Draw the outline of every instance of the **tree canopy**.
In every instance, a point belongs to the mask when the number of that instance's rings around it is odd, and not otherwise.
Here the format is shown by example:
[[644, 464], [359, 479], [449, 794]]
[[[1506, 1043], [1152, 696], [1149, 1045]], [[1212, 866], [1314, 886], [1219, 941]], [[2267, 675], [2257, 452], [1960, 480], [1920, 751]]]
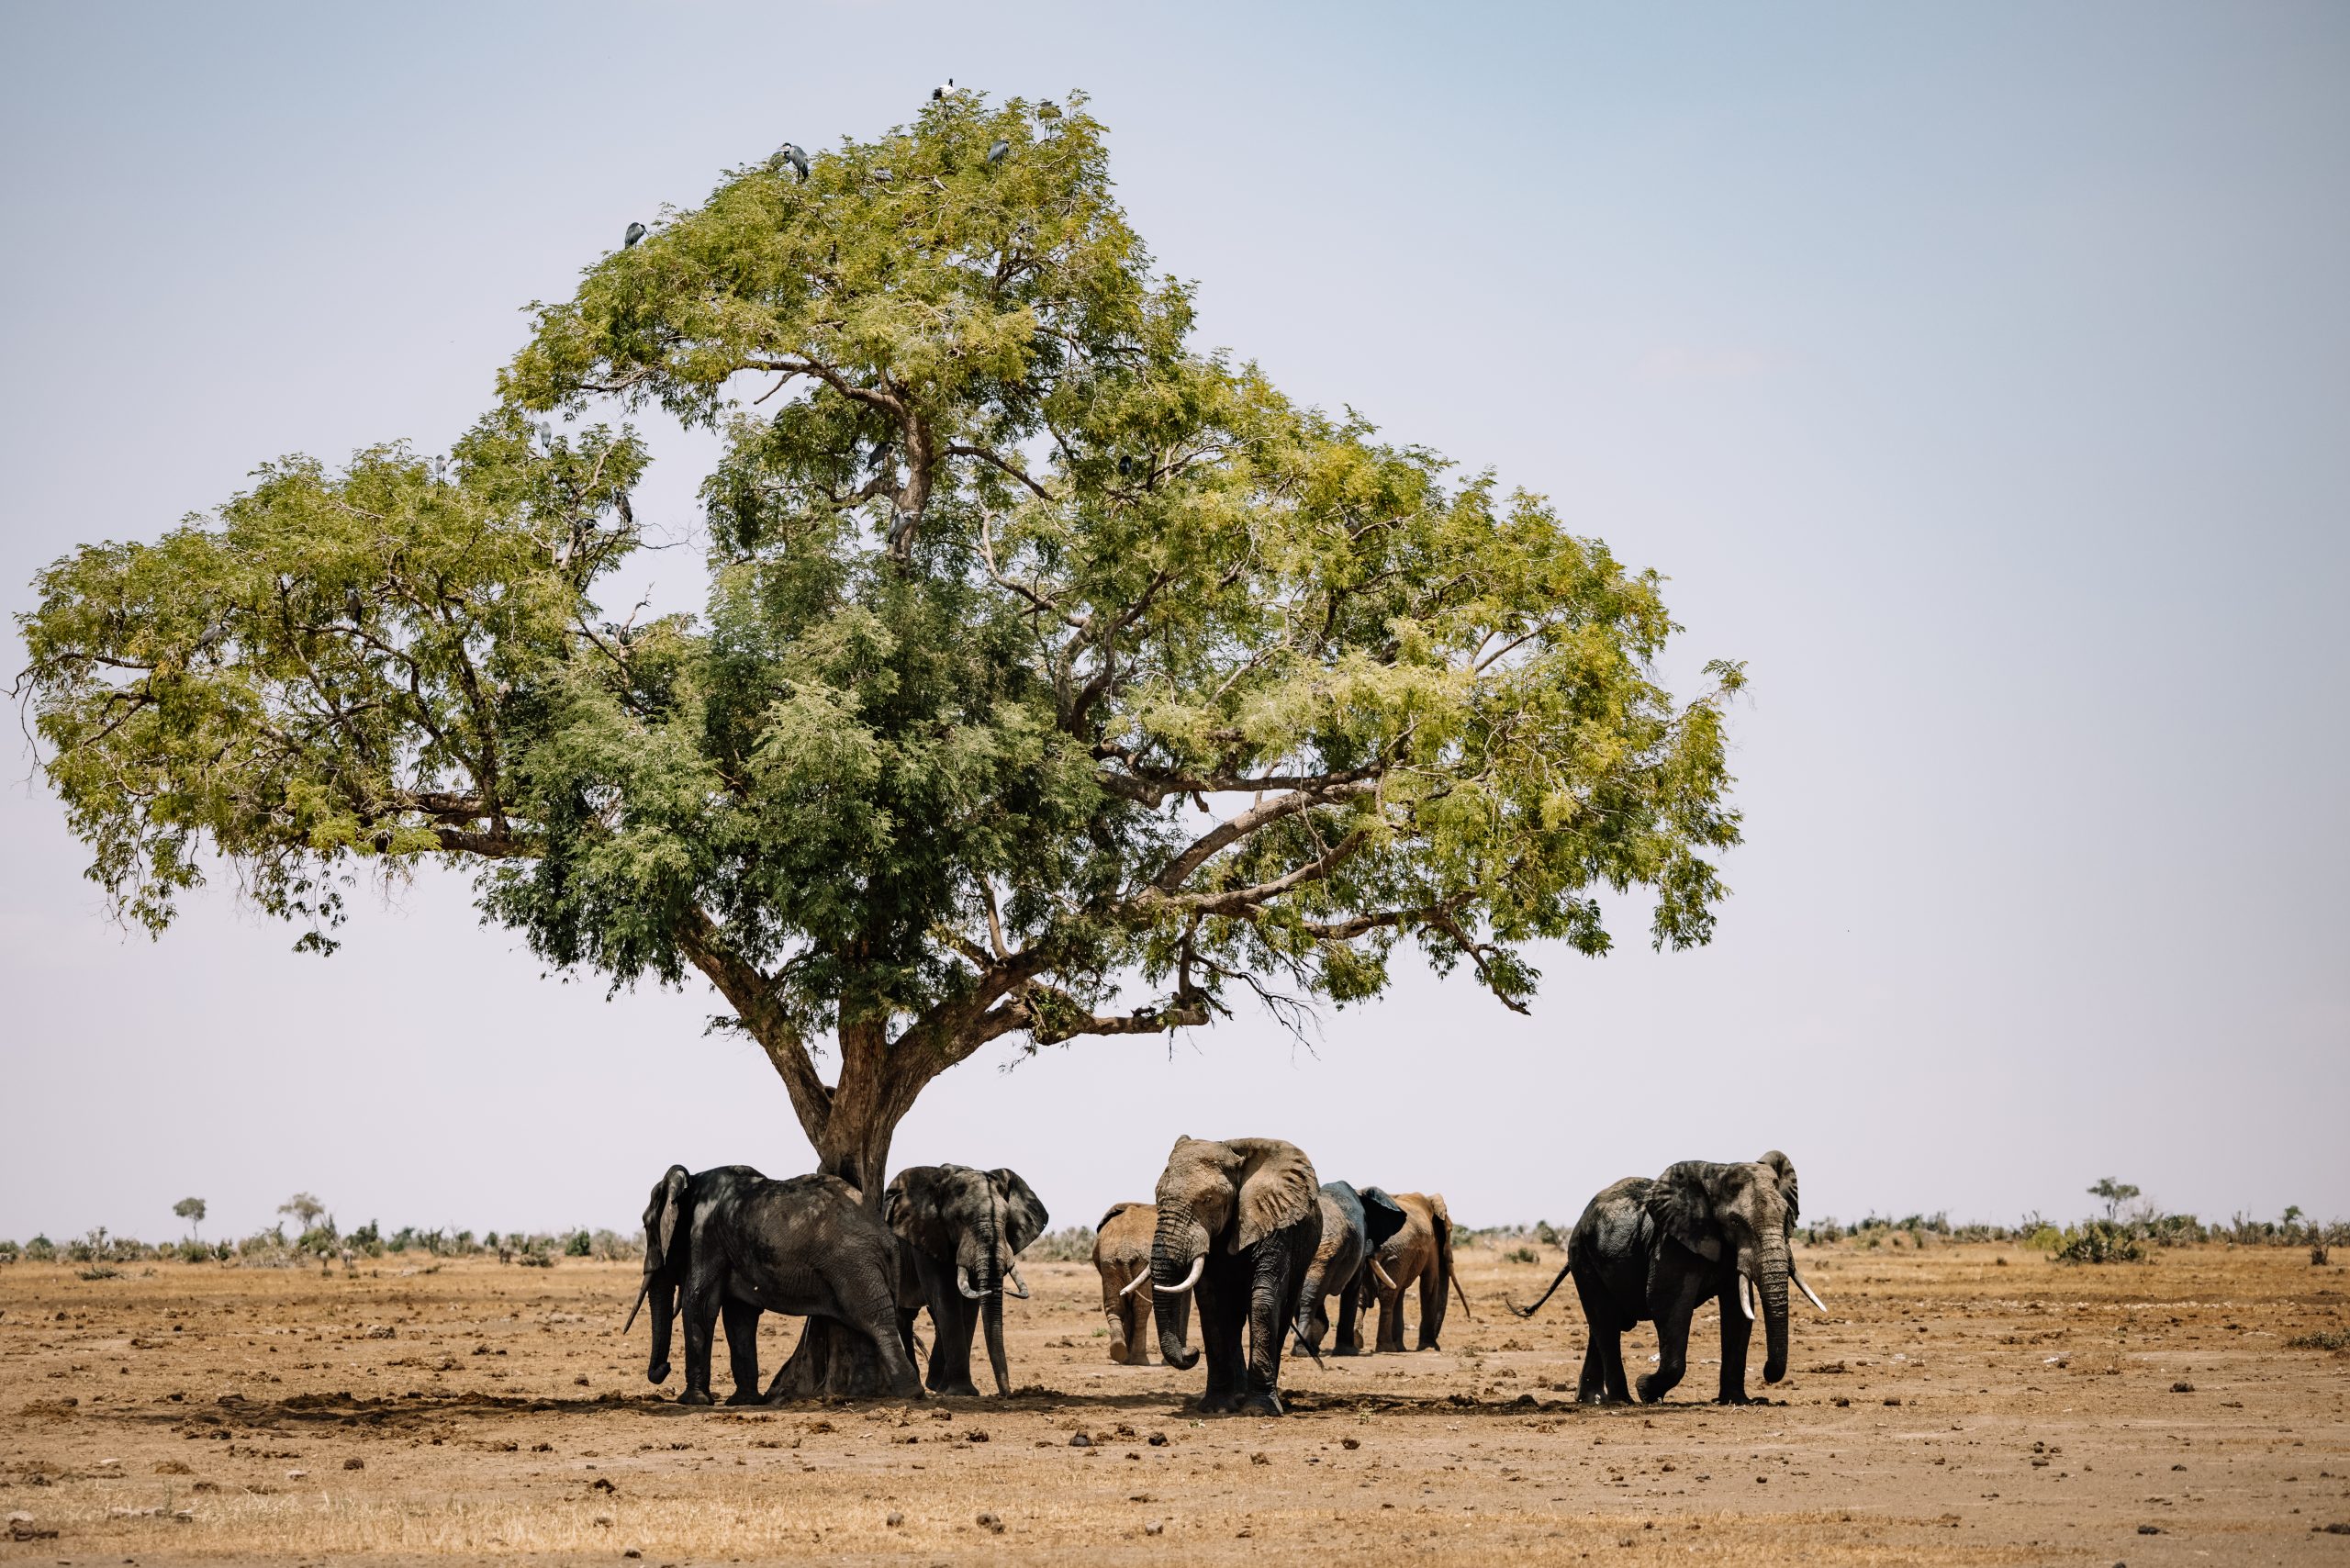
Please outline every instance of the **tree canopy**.
[[[705, 975], [775, 1066], [822, 1166], [879, 1194], [891, 1130], [934, 1077], [999, 1037], [1041, 1044], [1203, 1025], [1246, 999], [1282, 1009], [1376, 997], [1404, 945], [1522, 1010], [1537, 986], [1532, 943], [1607, 949], [1599, 893], [1650, 889], [1657, 945], [1707, 941], [1722, 892], [1714, 858], [1737, 841], [1720, 709], [1740, 669], [1714, 663], [1709, 690], [1677, 701], [1655, 672], [1672, 626], [1654, 574], [1628, 570], [1542, 499], [1281, 396], [1258, 369], [1196, 346], [1191, 289], [1161, 276], [1113, 197], [1103, 131], [1077, 95], [1059, 105], [957, 95], [878, 140], [731, 171], [705, 200], [588, 265], [572, 298], [539, 308], [493, 409], [442, 459], [386, 444], [333, 469], [302, 457], [263, 466], [247, 491], [150, 543], [86, 545], [40, 574], [23, 678], [50, 779], [118, 906], [159, 932], [213, 854], [326, 950], [354, 874], [441, 862], [476, 867], [482, 906], [551, 961], [629, 982]], [[711, 583], [706, 614], [619, 624], [595, 596], [641, 539], [629, 502], [647, 454], [620, 418], [653, 408], [723, 434], [723, 456], [703, 482]]]

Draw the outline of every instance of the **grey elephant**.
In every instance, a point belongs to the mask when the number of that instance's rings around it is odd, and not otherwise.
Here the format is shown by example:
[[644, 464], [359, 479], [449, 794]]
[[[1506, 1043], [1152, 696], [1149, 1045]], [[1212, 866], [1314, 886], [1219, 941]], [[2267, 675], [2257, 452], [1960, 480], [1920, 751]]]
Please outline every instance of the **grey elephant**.
[[[970, 1362], [974, 1331], [982, 1328], [998, 1395], [1010, 1394], [1002, 1317], [1006, 1288], [1024, 1299], [1030, 1294], [1017, 1272], [1015, 1256], [1041, 1236], [1050, 1218], [1045, 1205], [1024, 1181], [1008, 1168], [985, 1170], [957, 1164], [910, 1167], [894, 1177], [884, 1193], [884, 1219], [903, 1243], [915, 1271], [919, 1302], [930, 1311], [934, 1332], [925, 1383], [934, 1394], [976, 1395]], [[910, 1335], [912, 1312], [906, 1311], [904, 1327]]]
[[1749, 1163], [1679, 1162], [1654, 1179], [1627, 1178], [1602, 1190], [1588, 1204], [1569, 1238], [1567, 1262], [1541, 1298], [1517, 1314], [1530, 1316], [1571, 1273], [1589, 1327], [1577, 1398], [1583, 1403], [1629, 1403], [1619, 1336], [1645, 1318], [1656, 1322], [1660, 1349], [1658, 1368], [1637, 1380], [1641, 1402], [1661, 1400], [1684, 1375], [1690, 1319], [1702, 1302], [1718, 1300], [1721, 1328], [1719, 1403], [1746, 1404], [1745, 1364], [1759, 1293], [1766, 1337], [1765, 1383], [1785, 1376], [1788, 1348], [1788, 1288], [1792, 1282], [1823, 1314], [1827, 1309], [1796, 1269], [1790, 1238], [1798, 1215], [1797, 1179], [1787, 1156], [1774, 1149]]
[[749, 1166], [719, 1167], [696, 1174], [674, 1164], [654, 1186], [644, 1216], [645, 1254], [640, 1292], [623, 1333], [650, 1297], [654, 1309], [648, 1379], [657, 1384], [668, 1377], [673, 1317], [685, 1319], [686, 1383], [679, 1403], [710, 1405], [713, 1329], [722, 1314], [734, 1386], [729, 1404], [749, 1404], [778, 1393], [759, 1393], [756, 1328], [763, 1312], [834, 1319], [873, 1341], [886, 1391], [900, 1397], [920, 1397], [922, 1384], [902, 1342], [896, 1306], [900, 1263], [897, 1238], [860, 1206], [856, 1192], [835, 1177], [816, 1174], [774, 1182]]
[[1304, 1280], [1319, 1238], [1322, 1220], [1317, 1181], [1310, 1160], [1293, 1145], [1276, 1139], [1196, 1140], [1179, 1137], [1158, 1182], [1150, 1271], [1156, 1323], [1163, 1359], [1169, 1367], [1188, 1371], [1201, 1357], [1185, 1343], [1180, 1309], [1186, 1297], [1196, 1296], [1199, 1329], [1207, 1359], [1207, 1386], [1198, 1406], [1203, 1413], [1240, 1411], [1276, 1416], [1284, 1413], [1278, 1384], [1282, 1341], [1294, 1328]]
[[1323, 1184], [1318, 1193], [1322, 1231], [1302, 1288], [1297, 1328], [1300, 1339], [1317, 1351], [1331, 1326], [1325, 1304], [1331, 1294], [1341, 1300], [1334, 1354], [1357, 1355], [1364, 1350], [1359, 1325], [1373, 1252], [1406, 1224], [1404, 1208], [1376, 1186], [1360, 1191], [1341, 1181]]

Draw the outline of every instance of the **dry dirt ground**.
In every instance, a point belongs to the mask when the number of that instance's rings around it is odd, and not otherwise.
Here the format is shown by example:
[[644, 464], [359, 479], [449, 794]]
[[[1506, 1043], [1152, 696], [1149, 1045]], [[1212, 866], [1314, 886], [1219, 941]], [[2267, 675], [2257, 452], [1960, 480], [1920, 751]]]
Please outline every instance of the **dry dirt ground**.
[[[1834, 1316], [1796, 1322], [1792, 1375], [1762, 1406], [1715, 1407], [1707, 1361], [1662, 1406], [1590, 1411], [1569, 1404], [1584, 1334], [1567, 1291], [1527, 1324], [1502, 1309], [1539, 1291], [1560, 1257], [1528, 1265], [1481, 1247], [1461, 1254], [1476, 1322], [1454, 1315], [1442, 1350], [1284, 1366], [1299, 1410], [1287, 1419], [1195, 1418], [1183, 1406], [1203, 1375], [1109, 1365], [1090, 1266], [1031, 1265], [1035, 1299], [1011, 1308], [1016, 1398], [815, 1407], [682, 1409], [643, 1382], [645, 1329], [615, 1335], [634, 1287], [630, 1265], [367, 1264], [352, 1276], [162, 1264], [93, 1282], [61, 1265], [0, 1271], [0, 1565], [573, 1557], [620, 1562], [1098, 1563], [1112, 1555], [1185, 1562], [1465, 1562], [2349, 1563], [2350, 1484], [2350, 1358], [2286, 1340], [2350, 1327], [2350, 1274], [2284, 1249], [2165, 1251], [2153, 1265], [2069, 1269], [2013, 1248], [1804, 1253]], [[795, 1327], [769, 1319], [762, 1365], [778, 1366]], [[1646, 1329], [1626, 1342], [1635, 1362], [1654, 1349]], [[1711, 1350], [1710, 1312], [1692, 1349]]]

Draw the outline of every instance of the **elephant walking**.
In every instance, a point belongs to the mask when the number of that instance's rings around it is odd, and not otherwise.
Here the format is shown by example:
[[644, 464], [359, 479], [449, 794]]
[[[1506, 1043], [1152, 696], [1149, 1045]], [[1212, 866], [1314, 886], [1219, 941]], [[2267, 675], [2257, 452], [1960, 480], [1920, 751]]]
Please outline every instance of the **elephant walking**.
[[1371, 1254], [1407, 1222], [1406, 1210], [1377, 1187], [1358, 1191], [1347, 1182], [1330, 1182], [1320, 1187], [1321, 1235], [1302, 1288], [1298, 1326], [1299, 1338], [1313, 1350], [1318, 1350], [1331, 1326], [1324, 1302], [1332, 1294], [1341, 1299], [1335, 1355], [1362, 1354], [1363, 1345], [1359, 1323]]
[[1758, 1292], [1766, 1335], [1765, 1383], [1785, 1376], [1788, 1346], [1788, 1287], [1791, 1282], [1822, 1312], [1828, 1310], [1796, 1270], [1789, 1238], [1797, 1220], [1797, 1181], [1785, 1155], [1774, 1149], [1751, 1163], [1680, 1162], [1652, 1180], [1628, 1177], [1604, 1189], [1590, 1202], [1569, 1238], [1567, 1261], [1542, 1297], [1517, 1314], [1530, 1316], [1571, 1273], [1589, 1327], [1577, 1398], [1585, 1404], [1630, 1402], [1619, 1337], [1645, 1318], [1656, 1322], [1660, 1348], [1657, 1369], [1638, 1378], [1638, 1396], [1644, 1403], [1662, 1399], [1685, 1374], [1690, 1322], [1696, 1308], [1709, 1299], [1719, 1303], [1721, 1354], [1718, 1402], [1749, 1404], [1743, 1383]]
[[[1150, 1254], [1158, 1215], [1155, 1204], [1119, 1203], [1105, 1213], [1098, 1226], [1092, 1258], [1102, 1281], [1103, 1314], [1108, 1326], [1110, 1358], [1113, 1363], [1136, 1366], [1148, 1365], [1148, 1329], [1154, 1315], [1154, 1294], [1150, 1280]], [[1179, 1336], [1188, 1338], [1191, 1302], [1187, 1295], [1178, 1303]]]
[[1282, 1339], [1293, 1330], [1306, 1272], [1320, 1238], [1321, 1216], [1317, 1182], [1312, 1164], [1295, 1146], [1275, 1139], [1195, 1140], [1179, 1137], [1158, 1184], [1150, 1274], [1162, 1357], [1169, 1367], [1188, 1371], [1201, 1357], [1186, 1344], [1180, 1309], [1186, 1297], [1196, 1294], [1201, 1336], [1208, 1361], [1206, 1389], [1197, 1407], [1203, 1413], [1243, 1411], [1277, 1416], [1284, 1413], [1278, 1388]]
[[[883, 1197], [887, 1226], [904, 1242], [913, 1262], [921, 1304], [930, 1311], [934, 1333], [925, 1385], [935, 1394], [977, 1395], [969, 1365], [974, 1332], [982, 1328], [998, 1395], [1011, 1393], [1003, 1336], [1003, 1303], [1007, 1285], [1023, 1299], [1029, 1294], [1016, 1269], [1016, 1255], [1041, 1236], [1050, 1218], [1045, 1205], [1024, 1181], [1009, 1169], [982, 1170], [959, 1164], [908, 1167], [890, 1182]], [[911, 1336], [912, 1310], [903, 1310], [902, 1331]]]
[[1368, 1286], [1380, 1309], [1375, 1348], [1382, 1352], [1404, 1350], [1404, 1294], [1417, 1283], [1419, 1300], [1418, 1350], [1438, 1350], [1448, 1308], [1448, 1288], [1458, 1296], [1464, 1310], [1474, 1319], [1455, 1271], [1451, 1222], [1443, 1195], [1408, 1193], [1393, 1196], [1406, 1216], [1404, 1225], [1374, 1249], [1367, 1262]]
[[628, 1324], [650, 1296], [654, 1306], [648, 1379], [657, 1384], [667, 1379], [673, 1317], [685, 1319], [686, 1383], [679, 1403], [710, 1405], [713, 1329], [723, 1314], [734, 1391], [728, 1404], [749, 1404], [778, 1394], [758, 1392], [757, 1323], [763, 1312], [833, 1319], [872, 1340], [889, 1394], [919, 1398], [921, 1383], [901, 1340], [896, 1308], [899, 1264], [897, 1238], [861, 1208], [856, 1191], [835, 1177], [816, 1174], [773, 1182], [749, 1166], [722, 1166], [696, 1174], [673, 1165], [654, 1187], [645, 1215], [645, 1256], [640, 1292]]

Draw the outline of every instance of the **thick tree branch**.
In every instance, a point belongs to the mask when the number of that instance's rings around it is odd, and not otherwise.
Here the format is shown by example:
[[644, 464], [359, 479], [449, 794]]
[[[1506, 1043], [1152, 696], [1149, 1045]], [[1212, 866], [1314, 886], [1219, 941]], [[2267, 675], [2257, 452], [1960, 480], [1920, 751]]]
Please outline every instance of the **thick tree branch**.
[[683, 952], [724, 996], [745, 1027], [765, 1050], [785, 1085], [800, 1125], [811, 1144], [821, 1148], [832, 1108], [833, 1091], [822, 1081], [799, 1031], [784, 1016], [775, 999], [773, 983], [755, 967], [736, 957], [727, 946], [722, 933], [700, 910], [688, 908], [675, 935]]
[[1164, 869], [1152, 884], [1162, 892], [1175, 893], [1204, 862], [1221, 850], [1271, 823], [1295, 814], [1368, 792], [1376, 787], [1371, 780], [1359, 780], [1288, 793], [1265, 801], [1236, 815], [1195, 841]]

